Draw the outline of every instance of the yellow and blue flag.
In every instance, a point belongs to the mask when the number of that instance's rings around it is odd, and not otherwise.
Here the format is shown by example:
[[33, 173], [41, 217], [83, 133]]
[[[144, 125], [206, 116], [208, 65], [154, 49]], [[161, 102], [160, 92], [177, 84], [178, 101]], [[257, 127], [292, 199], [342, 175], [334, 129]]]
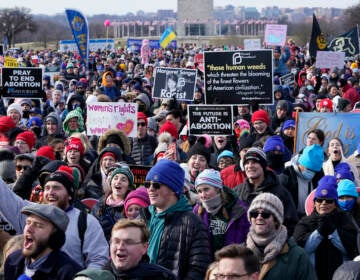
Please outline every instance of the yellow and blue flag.
[[160, 45], [162, 48], [166, 48], [170, 43], [170, 42], [176, 38], [176, 35], [174, 31], [173, 31], [171, 27], [168, 27], [164, 32], [160, 38], [159, 43], [160, 41]]

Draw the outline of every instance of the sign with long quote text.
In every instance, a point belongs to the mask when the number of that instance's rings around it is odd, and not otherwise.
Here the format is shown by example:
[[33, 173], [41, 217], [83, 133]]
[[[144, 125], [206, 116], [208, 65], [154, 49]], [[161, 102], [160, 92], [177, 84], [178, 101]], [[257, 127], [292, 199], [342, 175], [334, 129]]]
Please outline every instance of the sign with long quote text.
[[331, 138], [336, 137], [340, 138], [344, 145], [344, 155], [348, 156], [354, 152], [360, 142], [360, 132], [359, 128], [360, 118], [360, 113], [320, 113], [302, 112], [298, 114], [298, 120], [296, 130], [296, 153], [306, 146], [306, 139], [310, 130], [318, 128], [324, 131], [326, 137], [323, 147], [327, 147], [328, 142]]
[[272, 50], [262, 50], [250, 51], [232, 51], [210, 52], [204, 52], [205, 70], [205, 90], [206, 88], [205, 100], [206, 104], [227, 104], [231, 105], [238, 104], [247, 104], [255, 102], [259, 104], [274, 104], [272, 90], [273, 85], [272, 58]]

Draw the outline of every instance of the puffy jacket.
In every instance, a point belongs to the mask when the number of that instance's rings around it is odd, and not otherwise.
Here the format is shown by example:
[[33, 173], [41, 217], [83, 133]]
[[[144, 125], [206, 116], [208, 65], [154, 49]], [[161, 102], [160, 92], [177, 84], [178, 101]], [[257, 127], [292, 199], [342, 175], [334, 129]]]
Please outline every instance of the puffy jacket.
[[141, 165], [151, 165], [154, 159], [153, 155], [156, 148], [158, 144], [156, 138], [150, 135], [147, 135], [143, 138], [133, 138], [132, 143], [131, 141], [132, 147], [131, 157], [135, 160], [136, 164]]
[[245, 181], [246, 177], [245, 172], [241, 170], [240, 166], [238, 164], [234, 164], [225, 168], [220, 172], [222, 181], [225, 186], [231, 189], [235, 188], [236, 186], [241, 184]]

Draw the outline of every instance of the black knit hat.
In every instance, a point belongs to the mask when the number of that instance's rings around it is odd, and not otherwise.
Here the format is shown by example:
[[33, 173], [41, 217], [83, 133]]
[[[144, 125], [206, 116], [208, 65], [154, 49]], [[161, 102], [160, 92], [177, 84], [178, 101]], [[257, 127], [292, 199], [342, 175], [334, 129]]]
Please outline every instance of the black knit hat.
[[123, 152], [124, 148], [124, 145], [119, 135], [115, 134], [112, 134], [108, 136], [105, 142], [105, 146], [112, 143], [112, 144], [116, 144], [120, 147]]
[[188, 159], [192, 158], [190, 157], [197, 154], [200, 155], [201, 155], [205, 157], [208, 164], [210, 163], [211, 152], [210, 149], [205, 147], [204, 144], [200, 143], [201, 142], [197, 142], [192, 146], [191, 146], [187, 154]]
[[345, 98], [340, 98], [338, 101], [338, 109], [339, 111], [343, 111], [346, 107], [347, 106], [351, 103], [350, 100], [349, 100]]
[[251, 136], [250, 134], [246, 134], [242, 136], [241, 136], [239, 140], [239, 152], [245, 148], [250, 148], [253, 144], [254, 140]]

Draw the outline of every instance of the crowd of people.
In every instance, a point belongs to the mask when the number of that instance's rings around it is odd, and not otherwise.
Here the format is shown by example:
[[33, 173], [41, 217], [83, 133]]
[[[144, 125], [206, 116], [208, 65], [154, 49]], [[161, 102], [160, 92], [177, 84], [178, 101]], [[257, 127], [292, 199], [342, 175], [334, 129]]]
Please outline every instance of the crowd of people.
[[[275, 104], [264, 106], [254, 103], [234, 105], [233, 135], [188, 135], [187, 104], [205, 104], [204, 74], [198, 68], [194, 58], [196, 54], [222, 48], [202, 48], [195, 45], [185, 45], [176, 49], [152, 50], [147, 58], [129, 49], [121, 49], [91, 52], [87, 65], [77, 53], [48, 50], [39, 51], [29, 50], [6, 54], [17, 58], [20, 67], [41, 67], [45, 72], [58, 71], [54, 77], [43, 75], [43, 88], [46, 95], [42, 100], [26, 98], [4, 98], [0, 102], [0, 245], [3, 253], [1, 269], [4, 279], [269, 279], [356, 279], [360, 274], [359, 249], [360, 203], [357, 190], [360, 186], [360, 142], [352, 154], [346, 157], [343, 139], [326, 135], [320, 126], [306, 132], [306, 144], [300, 151], [295, 150], [296, 129], [304, 124], [296, 121], [299, 112], [327, 112], [358, 113], [360, 109], [360, 63], [356, 58], [345, 61], [342, 69], [317, 69], [305, 50], [290, 39], [285, 47], [273, 49], [273, 91]], [[92, 102], [130, 102], [138, 104], [136, 137], [128, 137], [124, 131], [112, 127], [99, 137], [86, 134], [87, 104]], [[155, 67], [167, 67], [196, 69], [197, 75], [193, 101], [152, 98]], [[146, 179], [140, 182], [131, 170], [135, 166], [147, 166]], [[291, 85], [280, 85], [279, 77], [294, 71], [295, 83]]]

